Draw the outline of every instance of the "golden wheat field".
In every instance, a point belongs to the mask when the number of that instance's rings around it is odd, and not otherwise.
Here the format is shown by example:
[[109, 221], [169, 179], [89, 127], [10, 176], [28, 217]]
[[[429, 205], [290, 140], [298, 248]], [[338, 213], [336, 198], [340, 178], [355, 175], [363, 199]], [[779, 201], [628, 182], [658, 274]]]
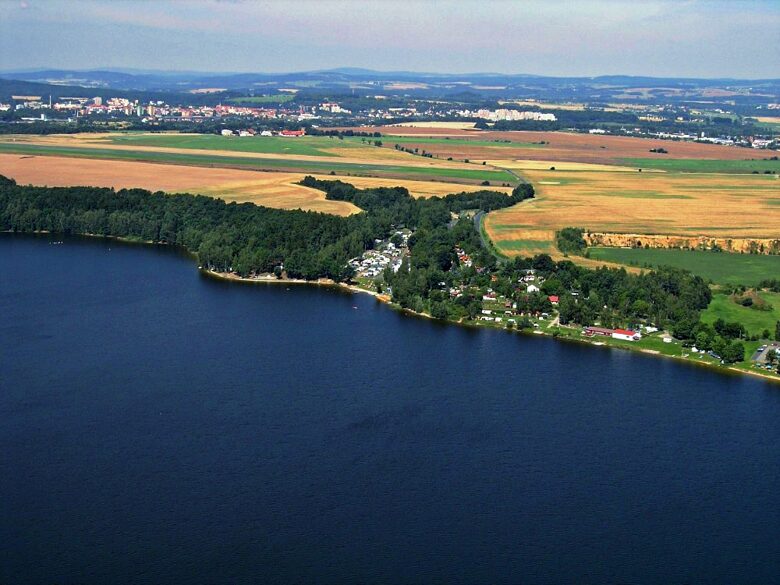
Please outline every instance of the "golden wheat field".
[[523, 173], [535, 186], [536, 198], [513, 207], [490, 213], [485, 220], [485, 230], [500, 250], [509, 255], [554, 251], [554, 232], [564, 227], [581, 227], [592, 231], [649, 234], [771, 238], [780, 234], [780, 181], [776, 175], [740, 175], [628, 172], [603, 170], [539, 170], [524, 169]]
[[[197, 193], [221, 198], [227, 201], [248, 202], [281, 209], [301, 209], [343, 215], [359, 212], [358, 208], [347, 202], [326, 200], [322, 192], [298, 185], [305, 173], [295, 172], [271, 172], [218, 168], [210, 168], [142, 162], [10, 154], [0, 154], [0, 174], [13, 178], [20, 184], [56, 186], [90, 185], [120, 189], [137, 187], [155, 191]], [[427, 197], [465, 191], [479, 190], [480, 186], [431, 181], [356, 177], [348, 176], [314, 175], [322, 179], [339, 179], [361, 188], [384, 186], [405, 186], [415, 197]], [[511, 188], [496, 187], [507, 193]]]

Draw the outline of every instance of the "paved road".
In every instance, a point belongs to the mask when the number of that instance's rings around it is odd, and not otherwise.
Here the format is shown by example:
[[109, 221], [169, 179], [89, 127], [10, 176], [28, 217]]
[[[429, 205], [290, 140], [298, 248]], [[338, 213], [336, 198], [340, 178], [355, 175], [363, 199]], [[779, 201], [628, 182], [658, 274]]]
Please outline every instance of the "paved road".
[[489, 251], [497, 260], [499, 262], [503, 261], [505, 258], [498, 254], [490, 241], [482, 229], [482, 220], [485, 215], [485, 211], [480, 211], [475, 214], [473, 219], [475, 227], [480, 237], [483, 247]]
[[768, 344], [764, 350], [760, 351], [757, 350], [751, 357], [751, 361], [763, 364], [767, 362], [768, 353], [773, 350], [780, 348], [780, 342], [775, 342]]

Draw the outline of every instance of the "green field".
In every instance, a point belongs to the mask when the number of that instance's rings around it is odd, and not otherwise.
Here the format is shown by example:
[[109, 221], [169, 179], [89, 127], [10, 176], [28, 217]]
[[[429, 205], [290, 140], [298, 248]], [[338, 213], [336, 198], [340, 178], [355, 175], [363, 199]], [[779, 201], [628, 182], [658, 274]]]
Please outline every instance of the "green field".
[[536, 240], [528, 239], [526, 240], [503, 240], [499, 242], [500, 246], [495, 246], [503, 252], [526, 252], [529, 254], [536, 254], [542, 251], [549, 253], [554, 251], [552, 242], [547, 240]]
[[759, 296], [773, 306], [772, 311], [762, 311], [736, 304], [728, 295], [718, 294], [714, 295], [710, 304], [701, 316], [702, 322], [711, 323], [720, 318], [727, 322], [738, 322], [745, 326], [749, 334], [756, 334], [761, 335], [764, 330], [769, 330], [770, 336], [774, 334], [776, 324], [780, 319], [780, 293], [760, 292]]
[[722, 253], [706, 251], [660, 249], [595, 247], [588, 250], [588, 256], [593, 259], [640, 267], [654, 267], [665, 265], [686, 269], [706, 279], [718, 284], [740, 284], [748, 286], [756, 286], [761, 280], [780, 277], [780, 256]]
[[201, 150], [216, 150], [272, 154], [285, 154], [319, 156], [339, 156], [338, 154], [330, 153], [322, 149], [337, 148], [357, 149], [370, 147], [332, 138], [308, 136], [294, 138], [274, 137], [247, 137], [212, 135], [204, 134], [199, 135], [183, 134], [123, 134], [110, 136], [111, 142], [118, 145], [144, 146]]
[[758, 160], [718, 160], [684, 159], [640, 158], [621, 158], [622, 164], [636, 168], [655, 169], [677, 172], [726, 173], [746, 173], [770, 171], [780, 173], [780, 160], [760, 160], [774, 155], [771, 151], [757, 152], [752, 152], [746, 149], [745, 157], [755, 156]]
[[230, 103], [242, 105], [249, 105], [282, 104], [293, 100], [296, 95], [286, 93], [284, 94], [269, 95], [245, 97], [239, 97], [228, 100]]
[[43, 146], [19, 143], [0, 143], [0, 152], [20, 154], [58, 156], [85, 158], [180, 164], [208, 167], [213, 166], [259, 170], [273, 170], [296, 171], [324, 174], [333, 171], [337, 174], [350, 174], [360, 176], [385, 177], [397, 177], [424, 180], [442, 180], [489, 181], [494, 184], [509, 183], [514, 184], [517, 179], [505, 171], [487, 170], [455, 169], [431, 167], [409, 167], [403, 166], [292, 160], [281, 158], [271, 158], [265, 159], [245, 157], [236, 157], [208, 154], [199, 154], [120, 150], [56, 146]]

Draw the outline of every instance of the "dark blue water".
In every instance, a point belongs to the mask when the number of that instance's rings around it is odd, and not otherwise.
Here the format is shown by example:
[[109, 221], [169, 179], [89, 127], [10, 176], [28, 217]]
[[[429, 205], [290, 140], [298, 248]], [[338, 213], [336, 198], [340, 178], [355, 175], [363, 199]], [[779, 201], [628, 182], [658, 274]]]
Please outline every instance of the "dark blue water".
[[403, 316], [365, 296], [309, 287], [224, 283], [199, 275], [192, 261], [170, 250], [73, 239], [54, 247], [45, 238], [0, 236], [0, 583], [268, 583], [272, 582], [621, 583], [769, 583], [780, 581], [780, 387], [650, 357], [492, 331], [476, 331]]

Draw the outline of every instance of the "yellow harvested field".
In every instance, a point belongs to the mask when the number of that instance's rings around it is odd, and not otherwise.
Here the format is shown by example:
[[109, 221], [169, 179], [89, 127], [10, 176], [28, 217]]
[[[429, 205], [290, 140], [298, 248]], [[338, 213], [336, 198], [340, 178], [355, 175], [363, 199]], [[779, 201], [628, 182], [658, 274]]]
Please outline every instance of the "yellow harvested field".
[[[140, 162], [46, 156], [29, 156], [13, 154], [0, 154], [0, 174], [13, 178], [20, 184], [56, 186], [90, 185], [120, 189], [137, 187], [153, 191], [180, 192], [209, 195], [229, 201], [246, 202], [282, 209], [301, 209], [343, 215], [359, 212], [358, 208], [347, 202], [325, 200], [324, 193], [297, 184], [306, 174], [298, 172], [292, 173], [197, 167]], [[316, 175], [319, 179], [341, 180], [362, 188], [385, 186], [389, 187], [398, 186], [406, 187], [415, 197], [427, 197], [465, 191], [476, 191], [484, 187], [441, 182], [325, 175]], [[511, 188], [495, 187], [492, 189], [510, 193]]]
[[419, 122], [408, 122], [400, 123], [396, 125], [386, 127], [390, 129], [397, 127], [402, 128], [423, 128], [446, 129], [451, 129], [466, 130], [475, 128], [475, 122], [462, 122], [454, 121], [450, 122], [440, 121], [421, 121]]
[[759, 122], [775, 124], [780, 124], [780, 116], [758, 116], [760, 117], [756, 117], [756, 118]]
[[286, 209], [301, 209], [329, 213], [344, 216], [359, 212], [358, 208], [347, 202], [325, 200], [323, 192], [294, 184], [302, 179], [303, 174], [261, 172], [216, 168], [208, 168], [138, 162], [58, 157], [40, 157], [0, 154], [0, 174], [13, 178], [20, 184], [30, 184], [42, 186], [74, 186], [83, 185], [120, 188], [142, 188], [158, 192], [204, 194], [221, 198], [227, 201], [252, 202], [265, 206]]
[[371, 178], [367, 177], [345, 176], [314, 175], [318, 178], [326, 180], [338, 179], [350, 183], [359, 188], [388, 187], [399, 186], [407, 188], [414, 197], [423, 198], [435, 196], [443, 196], [454, 193], [467, 192], [473, 192], [488, 188], [492, 191], [497, 191], [509, 194], [513, 191], [511, 187], [492, 186], [487, 187], [454, 183], [397, 179]]
[[564, 227], [581, 227], [591, 231], [603, 232], [747, 238], [772, 238], [780, 234], [780, 180], [775, 175], [741, 175], [587, 171], [555, 171], [527, 170], [523, 173], [536, 187], [536, 198], [513, 207], [489, 213], [485, 220], [486, 230], [499, 249], [510, 255], [554, 251], [554, 232]]

